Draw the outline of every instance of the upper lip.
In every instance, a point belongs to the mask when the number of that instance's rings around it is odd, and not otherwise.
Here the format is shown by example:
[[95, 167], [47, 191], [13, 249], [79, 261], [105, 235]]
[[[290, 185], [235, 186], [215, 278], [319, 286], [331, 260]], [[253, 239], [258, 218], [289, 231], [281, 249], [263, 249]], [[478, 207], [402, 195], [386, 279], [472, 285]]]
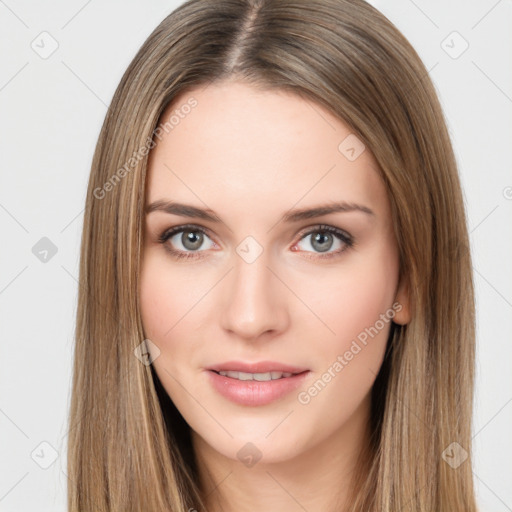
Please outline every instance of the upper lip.
[[273, 371], [287, 373], [297, 374], [309, 370], [306, 368], [293, 366], [275, 361], [263, 361], [250, 363], [239, 361], [228, 361], [213, 365], [206, 368], [208, 370], [212, 370], [217, 372], [222, 371], [237, 371], [247, 373], [265, 373]]

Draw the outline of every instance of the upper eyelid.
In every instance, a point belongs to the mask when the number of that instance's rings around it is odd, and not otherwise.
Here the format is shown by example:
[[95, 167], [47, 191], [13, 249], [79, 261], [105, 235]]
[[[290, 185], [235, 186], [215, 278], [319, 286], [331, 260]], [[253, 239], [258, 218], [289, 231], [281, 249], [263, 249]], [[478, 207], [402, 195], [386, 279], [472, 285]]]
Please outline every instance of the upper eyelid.
[[178, 233], [186, 230], [203, 232], [204, 233], [211, 237], [211, 232], [209, 229], [202, 226], [190, 224], [184, 225], [179, 225], [163, 230], [159, 238], [161, 238], [173, 236]]

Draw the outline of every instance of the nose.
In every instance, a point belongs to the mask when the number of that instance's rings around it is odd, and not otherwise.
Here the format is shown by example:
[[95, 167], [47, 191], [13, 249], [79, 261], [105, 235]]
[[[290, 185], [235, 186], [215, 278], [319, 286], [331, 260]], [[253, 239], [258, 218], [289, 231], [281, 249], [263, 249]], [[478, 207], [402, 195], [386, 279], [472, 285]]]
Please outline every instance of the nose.
[[221, 301], [223, 305], [221, 316], [223, 328], [240, 338], [250, 341], [255, 341], [261, 338], [264, 334], [268, 336], [283, 332], [287, 327], [289, 320], [289, 316], [286, 304], [286, 293], [287, 289], [276, 275], [275, 270], [270, 267], [265, 251], [254, 261], [249, 263], [236, 253], [234, 257], [234, 267], [229, 276], [229, 281], [223, 289], [225, 295]]

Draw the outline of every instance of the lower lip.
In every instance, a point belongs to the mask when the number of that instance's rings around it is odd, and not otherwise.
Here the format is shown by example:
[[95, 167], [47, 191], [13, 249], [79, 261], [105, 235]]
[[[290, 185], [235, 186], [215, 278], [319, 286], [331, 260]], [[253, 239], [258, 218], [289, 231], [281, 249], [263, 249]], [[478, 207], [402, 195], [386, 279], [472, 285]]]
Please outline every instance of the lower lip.
[[221, 375], [211, 370], [208, 370], [213, 387], [224, 397], [240, 405], [253, 406], [259, 406], [268, 404], [283, 397], [299, 387], [309, 373], [309, 370], [289, 377], [266, 381], [258, 381], [254, 380], [244, 381]]

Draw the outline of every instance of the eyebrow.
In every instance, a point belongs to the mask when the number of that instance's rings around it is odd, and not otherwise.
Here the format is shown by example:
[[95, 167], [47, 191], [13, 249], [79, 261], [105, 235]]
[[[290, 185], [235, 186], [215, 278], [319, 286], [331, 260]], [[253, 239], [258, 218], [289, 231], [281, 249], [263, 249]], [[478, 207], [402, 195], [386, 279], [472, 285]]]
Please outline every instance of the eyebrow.
[[[352, 212], [357, 211], [372, 216], [376, 214], [368, 207], [354, 203], [342, 201], [312, 207], [292, 210], [285, 213], [282, 217], [280, 221], [290, 223], [297, 222], [333, 213], [344, 212]], [[193, 206], [171, 201], [158, 200], [146, 206], [145, 210], [146, 214], [156, 211], [192, 218], [197, 218], [217, 223], [223, 222], [212, 209], [204, 209]]]

